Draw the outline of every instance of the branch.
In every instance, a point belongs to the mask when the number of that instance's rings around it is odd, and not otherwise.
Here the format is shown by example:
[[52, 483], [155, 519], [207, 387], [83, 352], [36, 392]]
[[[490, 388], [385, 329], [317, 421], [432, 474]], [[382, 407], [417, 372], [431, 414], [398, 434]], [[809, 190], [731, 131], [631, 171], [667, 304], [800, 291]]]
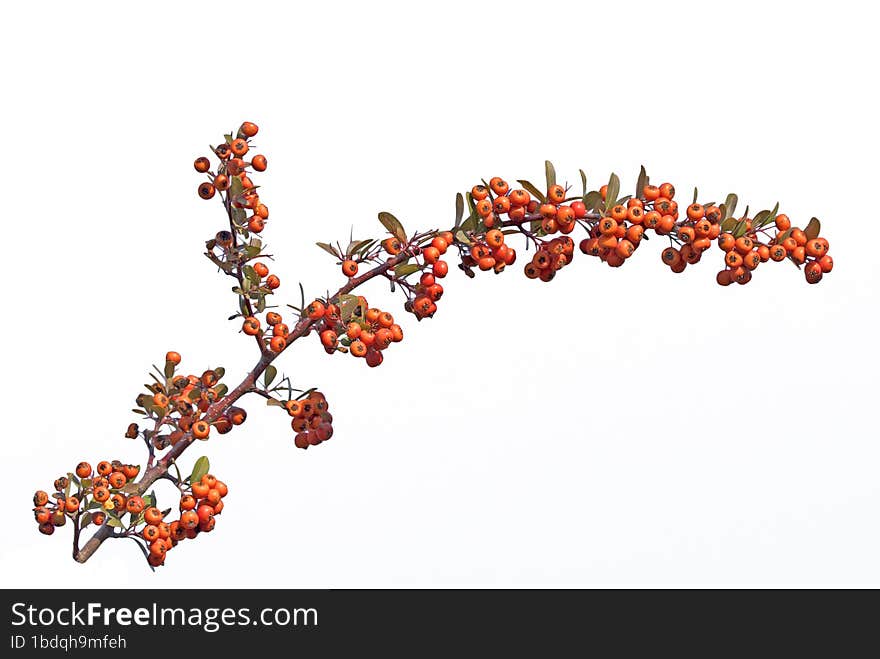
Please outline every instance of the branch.
[[[213, 423], [232, 405], [246, 393], [252, 392], [258, 379], [269, 365], [282, 353], [264, 351], [259, 360], [239, 384], [222, 398], [209, 407], [205, 419], [209, 423]], [[155, 482], [166, 475], [169, 469], [188, 447], [197, 441], [190, 431], [178, 442], [155, 464], [146, 470], [131, 494], [143, 496]], [[384, 263], [351, 280], [343, 286], [328, 300], [332, 303], [337, 302], [340, 296], [348, 293], [369, 280], [382, 275], [412, 256], [410, 248], [389, 259]], [[97, 550], [105, 540], [113, 536], [113, 528], [105, 524], [86, 542], [82, 549], [78, 549], [79, 530], [78, 525], [75, 534], [74, 559], [80, 563], [85, 563]], [[288, 336], [287, 347], [310, 332], [314, 321], [303, 315]]]

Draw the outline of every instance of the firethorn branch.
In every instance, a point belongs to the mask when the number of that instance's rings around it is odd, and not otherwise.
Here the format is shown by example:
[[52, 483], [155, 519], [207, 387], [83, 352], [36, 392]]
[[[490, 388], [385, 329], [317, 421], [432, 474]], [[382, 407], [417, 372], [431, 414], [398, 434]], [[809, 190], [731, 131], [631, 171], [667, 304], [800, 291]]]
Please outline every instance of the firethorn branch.
[[[107, 538], [130, 538], [140, 547], [151, 569], [163, 564], [167, 553], [182, 542], [212, 531], [223, 508], [228, 486], [210, 473], [207, 456], [196, 460], [189, 476], [183, 477], [177, 462], [191, 445], [242, 424], [248, 415], [236, 404], [247, 394], [254, 394], [288, 413], [297, 448], [316, 446], [333, 437], [332, 419], [326, 397], [315, 389], [295, 390], [288, 376], [277, 382], [275, 360], [296, 341], [314, 332], [327, 354], [348, 353], [376, 368], [390, 345], [403, 340], [403, 331], [390, 312], [381, 310], [353, 292], [369, 280], [381, 276], [405, 296], [404, 309], [420, 320], [433, 317], [444, 291], [440, 282], [448, 273], [447, 253], [458, 255], [458, 268], [471, 278], [477, 270], [500, 274], [517, 260], [516, 249], [507, 242], [508, 236], [522, 236], [534, 253], [523, 269], [527, 278], [549, 282], [574, 259], [575, 243], [568, 235], [581, 228], [587, 233], [579, 244], [580, 251], [612, 267], [622, 267], [652, 232], [669, 240], [659, 257], [676, 274], [699, 262], [715, 242], [723, 255], [723, 267], [715, 276], [719, 285], [748, 284], [759, 265], [787, 260], [803, 270], [808, 283], [815, 284], [834, 267], [816, 217], [800, 230], [777, 208], [736, 216], [737, 196], [729, 193], [723, 203], [698, 202], [698, 190], [682, 214], [671, 182], [655, 187], [642, 167], [633, 195], [620, 195], [620, 181], [614, 173], [599, 189], [589, 190], [585, 173], [581, 170], [582, 194], [558, 184], [552, 163], [545, 162], [546, 186], [542, 189], [525, 180], [514, 190], [498, 176], [456, 196], [455, 221], [451, 229], [408, 233], [398, 219], [385, 211], [378, 218], [386, 233], [379, 237], [318, 246], [336, 259], [346, 280], [336, 292], [292, 308], [297, 314], [291, 327], [267, 300], [282, 284], [263, 261], [271, 258], [260, 239], [270, 214], [250, 176], [267, 168], [265, 155], [245, 157], [259, 128], [248, 121], [211, 151], [220, 163], [214, 170], [208, 157], [197, 158], [193, 167], [209, 178], [198, 186], [199, 197], [211, 200], [219, 191], [228, 226], [206, 241], [206, 256], [225, 274], [234, 277], [239, 309], [229, 319], [242, 319], [242, 333], [253, 337], [259, 348], [259, 359], [231, 391], [221, 381], [226, 371], [219, 367], [186, 376], [177, 372], [182, 356], [168, 351], [164, 369], [153, 374], [134, 411], [153, 423], [147, 429], [131, 423], [124, 436], [144, 439], [147, 451], [146, 468], [103, 459], [94, 469], [86, 461], [54, 481], [54, 494], [39, 490], [34, 495], [34, 513], [40, 531], [48, 536], [69, 520], [73, 525], [73, 558], [80, 563], [88, 561]], [[152, 486], [159, 480], [169, 480], [178, 491], [177, 513], [160, 509]], [[81, 532], [90, 525], [96, 532], [80, 547]]]

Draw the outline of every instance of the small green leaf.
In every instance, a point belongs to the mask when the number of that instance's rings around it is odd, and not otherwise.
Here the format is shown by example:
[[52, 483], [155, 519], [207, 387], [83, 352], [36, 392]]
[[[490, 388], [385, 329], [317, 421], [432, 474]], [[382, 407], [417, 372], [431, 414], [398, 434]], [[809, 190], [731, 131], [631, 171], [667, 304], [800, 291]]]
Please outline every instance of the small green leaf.
[[589, 192], [584, 196], [583, 201], [588, 210], [597, 212], [603, 209], [605, 202], [602, 200], [600, 192], [595, 190]]
[[698, 189], [695, 185], [693, 195], [692, 204], [696, 204], [697, 203], [698, 195]]
[[166, 361], [164, 366], [163, 373], [166, 379], [171, 379], [174, 373], [175, 367], [173, 363]]
[[620, 181], [616, 174], [612, 173], [610, 177], [606, 192], [605, 209], [607, 213], [617, 203], [617, 199], [620, 189]]
[[242, 194], [244, 189], [241, 179], [237, 176], [231, 177], [229, 191], [229, 195], [233, 197], [238, 196]]
[[117, 517], [113, 513], [107, 512], [107, 519], [106, 524], [113, 527], [120, 528], [124, 528], [123, 522]]
[[347, 294], [343, 294], [339, 296], [340, 317], [342, 321], [347, 322], [351, 319], [359, 303], [359, 299], [358, 296]]
[[556, 172], [554, 166], [549, 160], [545, 160], [545, 168], [546, 186], [548, 191], [552, 186], [556, 184]]
[[472, 242], [468, 236], [464, 233], [463, 228], [454, 233], [455, 240], [462, 243], [471, 246]]
[[378, 242], [374, 239], [368, 239], [360, 242], [353, 250], [352, 255], [359, 255], [364, 254]]
[[418, 264], [402, 263], [395, 267], [395, 276], [402, 278], [420, 270], [422, 268]]
[[459, 233], [469, 231], [475, 231], [477, 224], [477, 215], [474, 211], [467, 219], [466, 218], [459, 228]]
[[267, 366], [263, 376], [264, 387], [269, 387], [277, 376], [277, 368], [271, 364]]
[[338, 254], [337, 250], [329, 245], [330, 244], [320, 242], [316, 242], [317, 247], [318, 246], [333, 256], [337, 258], [341, 258], [341, 254]]
[[518, 180], [517, 182], [534, 197], [541, 203], [546, 203], [546, 196], [535, 186], [530, 182], [526, 180]]
[[92, 513], [87, 511], [81, 516], [80, 521], [80, 528], [86, 527], [91, 521], [92, 517]]
[[387, 230], [402, 243], [407, 243], [407, 238], [406, 233], [401, 223], [395, 216], [390, 213], [382, 211], [378, 215], [378, 219]]
[[585, 173], [583, 169], [579, 169], [579, 171], [582, 181], [582, 191], [583, 189], [582, 195], [586, 195], [587, 193], [587, 178]]
[[459, 226], [462, 220], [464, 213], [464, 199], [461, 193], [457, 193], [456, 198], [456, 218], [454, 226], [457, 227]]
[[737, 195], [733, 193], [727, 194], [726, 200], [723, 205], [725, 212], [724, 219], [728, 218], [733, 217], [735, 212], [738, 201]]
[[247, 219], [247, 212], [243, 209], [237, 208], [232, 209], [232, 216], [234, 223], [238, 225], [242, 225], [246, 223]]
[[242, 272], [248, 281], [249, 281], [253, 284], [257, 285], [261, 282], [261, 278], [256, 272], [253, 267], [249, 265], [245, 265], [242, 269]]
[[812, 240], [818, 237], [820, 233], [821, 229], [821, 224], [817, 217], [813, 217], [809, 222], [804, 230], [805, 235], [808, 240]]
[[645, 167], [642, 165], [640, 168], [640, 172], [638, 176], [636, 187], [635, 198], [639, 199], [643, 198], [644, 191], [644, 187], [649, 184], [649, 178], [646, 171]]
[[213, 388], [216, 393], [218, 399], [226, 395], [228, 391], [228, 386], [221, 383]]
[[200, 481], [202, 477], [208, 473], [210, 468], [209, 460], [206, 456], [202, 456], [197, 459], [195, 463], [189, 479], [189, 483], [195, 483]]

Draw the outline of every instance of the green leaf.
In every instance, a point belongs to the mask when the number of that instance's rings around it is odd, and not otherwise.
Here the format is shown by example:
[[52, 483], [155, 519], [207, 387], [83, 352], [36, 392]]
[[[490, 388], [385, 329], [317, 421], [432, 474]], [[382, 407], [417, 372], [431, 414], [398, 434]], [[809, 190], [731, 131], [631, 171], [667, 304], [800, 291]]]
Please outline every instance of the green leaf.
[[189, 483], [195, 483], [200, 481], [202, 477], [208, 473], [210, 468], [209, 460], [206, 456], [202, 456], [197, 459], [195, 463], [189, 479]]
[[457, 241], [470, 246], [472, 242], [462, 229], [457, 230], [454, 235], [456, 241]]
[[579, 169], [579, 171], [582, 181], [582, 191], [583, 189], [582, 195], [586, 195], [587, 191], [587, 178], [585, 173], [583, 169]]
[[164, 375], [166, 379], [171, 379], [174, 373], [175, 367], [173, 363], [166, 361], [163, 371]]
[[595, 190], [589, 192], [584, 196], [583, 201], [588, 210], [597, 212], [603, 209], [605, 202], [602, 200], [600, 192]]
[[236, 176], [231, 177], [229, 191], [229, 195], [233, 197], [238, 196], [242, 194], [244, 189], [240, 178]]
[[733, 236], [738, 238], [744, 235], [747, 231], [747, 226], [746, 221], [743, 219], [737, 222], [732, 231]]
[[605, 211], [608, 212], [617, 203], [617, 199], [620, 189], [620, 181], [616, 174], [612, 173], [609, 180], [607, 188], [605, 204]]
[[530, 182], [526, 180], [518, 180], [517, 182], [534, 197], [541, 203], [546, 203], [546, 196]]
[[733, 217], [735, 212], [738, 201], [737, 195], [733, 193], [727, 194], [726, 200], [723, 205], [725, 212], [724, 219], [728, 218]]
[[556, 184], [556, 173], [555, 169], [553, 165], [549, 160], [545, 160], [545, 173], [547, 188], [548, 192], [552, 186]]
[[256, 272], [253, 267], [249, 265], [245, 265], [242, 269], [242, 273], [243, 273], [247, 280], [256, 285], [257, 285], [261, 282], [261, 278]]
[[359, 299], [358, 296], [349, 294], [343, 294], [339, 296], [340, 317], [343, 322], [348, 322], [352, 317], [359, 303]]
[[106, 525], [119, 528], [124, 528], [123, 522], [114, 514], [108, 511], [106, 514], [107, 518]]
[[144, 496], [145, 507], [152, 507], [156, 506], [157, 499], [154, 491], [151, 491], [150, 493]]
[[464, 198], [461, 193], [457, 193], [456, 198], [456, 218], [454, 226], [457, 228], [461, 223], [464, 213]]
[[264, 387], [269, 387], [275, 379], [277, 375], [277, 368], [273, 365], [269, 364], [265, 369], [263, 377]]
[[364, 254], [376, 244], [377, 240], [373, 239], [369, 239], [360, 242], [355, 248], [352, 253], [352, 255], [359, 255]]
[[698, 189], [695, 185], [694, 190], [692, 203], [695, 204], [697, 203], [698, 195]]
[[649, 178], [645, 168], [642, 164], [637, 180], [635, 198], [640, 199], [643, 197], [644, 192], [644, 188], [649, 182]]
[[820, 233], [821, 229], [821, 224], [817, 217], [813, 217], [809, 222], [804, 230], [805, 235], [808, 240], [812, 240], [818, 237]]
[[407, 243], [407, 238], [406, 233], [401, 223], [395, 216], [390, 213], [382, 211], [378, 215], [378, 219], [387, 230], [402, 243]]
[[477, 224], [477, 215], [474, 211], [467, 219], [466, 218], [459, 228], [460, 230], [458, 233], [469, 231], [475, 231]]
[[756, 214], [755, 218], [753, 220], [753, 229], [759, 229], [771, 223], [775, 220], [778, 209], [778, 202], [772, 210], [763, 210]]
[[92, 513], [87, 511], [81, 516], [80, 521], [80, 528], [85, 528], [91, 521], [92, 517]]
[[341, 254], [338, 254], [337, 250], [329, 245], [330, 244], [320, 242], [316, 242], [317, 247], [318, 246], [333, 256], [337, 258], [341, 258]]
[[420, 270], [422, 268], [418, 264], [402, 263], [395, 267], [395, 276], [402, 278]]
[[214, 387], [216, 394], [218, 399], [226, 395], [228, 391], [228, 386], [225, 384], [219, 384]]

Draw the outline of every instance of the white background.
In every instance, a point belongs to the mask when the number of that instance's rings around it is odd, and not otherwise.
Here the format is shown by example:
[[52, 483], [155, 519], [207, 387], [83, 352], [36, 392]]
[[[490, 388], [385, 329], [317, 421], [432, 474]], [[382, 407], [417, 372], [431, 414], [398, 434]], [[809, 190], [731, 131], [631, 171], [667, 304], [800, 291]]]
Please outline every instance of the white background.
[[[704, 3], [271, 3], [23, 3], [5, 8], [2, 44], [4, 189], [2, 500], [5, 506], [0, 571], [3, 586], [317, 586], [880, 585], [877, 383], [876, 41], [866, 3], [764, 3]], [[456, 193], [491, 175], [541, 181], [546, 157], [574, 184], [582, 166], [597, 186], [616, 170], [628, 193], [643, 162], [656, 181], [673, 180], [686, 199], [693, 185], [719, 202], [731, 190], [757, 210], [778, 201], [796, 223], [822, 217], [837, 269], [816, 287], [788, 263], [763, 265], [749, 286], [723, 289], [714, 284], [720, 251], [678, 277], [660, 263], [661, 240], [647, 244], [620, 270], [581, 256], [550, 285], [526, 280], [519, 270], [472, 281], [452, 272], [437, 317], [417, 325], [378, 281], [366, 287], [370, 299], [404, 317], [405, 341], [390, 348], [379, 370], [343, 355], [328, 358], [312, 336], [285, 355], [280, 366], [302, 387], [319, 386], [329, 398], [337, 432], [332, 442], [306, 452], [294, 449], [287, 417], [253, 399], [245, 427], [187, 452], [185, 465], [205, 451], [231, 491], [215, 532], [174, 549], [163, 569], [152, 575], [132, 543], [110, 542], [84, 567], [70, 560], [69, 527], [49, 539], [38, 534], [30, 510], [30, 495], [83, 459], [141, 461], [142, 446], [121, 437], [147, 368], [175, 348], [193, 372], [223, 364], [231, 382], [255, 361], [254, 345], [225, 319], [235, 307], [229, 285], [201, 255], [204, 241], [223, 225], [219, 205], [198, 200], [192, 160], [245, 118], [261, 124], [257, 144], [271, 165], [259, 181], [273, 216], [266, 233], [283, 283], [278, 299], [298, 303], [297, 280], [314, 296], [343, 282], [336, 266], [314, 241], [379, 235], [376, 211], [391, 210], [411, 229], [450, 226]]]

